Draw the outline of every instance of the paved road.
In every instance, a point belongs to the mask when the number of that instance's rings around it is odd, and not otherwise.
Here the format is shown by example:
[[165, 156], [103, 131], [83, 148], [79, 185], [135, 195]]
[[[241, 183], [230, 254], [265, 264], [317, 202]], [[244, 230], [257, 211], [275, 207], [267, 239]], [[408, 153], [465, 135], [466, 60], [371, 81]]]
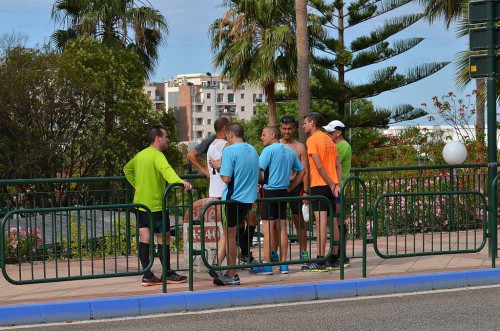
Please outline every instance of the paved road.
[[125, 331], [130, 330], [194, 330], [198, 331], [233, 330], [336, 330], [494, 330], [500, 327], [500, 286], [465, 289], [404, 295], [398, 295], [325, 301], [316, 301], [275, 306], [257, 307], [168, 315], [161, 315], [138, 318], [58, 324], [27, 328], [25, 330], [58, 330], [62, 331], [85, 330], [98, 330], [102, 331], [115, 330]]

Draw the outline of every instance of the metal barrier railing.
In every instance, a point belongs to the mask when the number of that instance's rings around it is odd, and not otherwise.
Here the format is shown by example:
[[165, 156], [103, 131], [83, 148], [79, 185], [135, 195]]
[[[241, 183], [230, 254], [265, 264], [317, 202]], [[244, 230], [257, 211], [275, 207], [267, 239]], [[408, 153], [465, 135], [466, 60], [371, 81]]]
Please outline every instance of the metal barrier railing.
[[[231, 265], [213, 265], [207, 258], [206, 254], [207, 248], [204, 235], [200, 237], [200, 247], [201, 261], [207, 269], [219, 271], [233, 269], [258, 267], [269, 266], [277, 266], [287, 264], [300, 264], [316, 262], [325, 263], [332, 251], [334, 245], [339, 245], [339, 256], [342, 256], [343, 250], [343, 246], [337, 241], [333, 241], [333, 218], [335, 214], [333, 206], [330, 200], [322, 196], [310, 196], [306, 197], [267, 198], [256, 200], [257, 206], [263, 202], [282, 202], [284, 203], [296, 201], [307, 200], [312, 202], [323, 201], [328, 207], [328, 212], [329, 216], [327, 229], [330, 233], [330, 237], [328, 241], [329, 246], [325, 253], [325, 257], [317, 259], [312, 258], [306, 261], [298, 259], [294, 259], [290, 254], [288, 260], [284, 261], [270, 262], [272, 261]], [[205, 234], [205, 221], [210, 221], [210, 223], [215, 223], [215, 242], [218, 242], [223, 231], [227, 231], [227, 225], [222, 226], [224, 215], [221, 207], [230, 204], [235, 204], [235, 201], [222, 201], [216, 200], [208, 203], [204, 206], [199, 219], [196, 224], [200, 226], [200, 232]], [[258, 257], [262, 257], [262, 248], [259, 241], [257, 249], [259, 252]], [[259, 210], [254, 210], [257, 216], [259, 221], [261, 221]], [[309, 255], [312, 256], [317, 250], [309, 250]], [[343, 263], [340, 263], [340, 269], [343, 270]], [[316, 220], [317, 224], [321, 220]], [[310, 243], [313, 238], [309, 238]], [[340, 278], [343, 279], [343, 273]], [[209, 212], [212, 215], [208, 216]], [[240, 226], [240, 223], [235, 226]], [[217, 249], [221, 249], [219, 246]]]
[[475, 253], [481, 251], [486, 244], [487, 232], [487, 206], [485, 196], [480, 193], [472, 191], [458, 192], [444, 192], [422, 193], [403, 193], [383, 194], [376, 199], [374, 209], [374, 249], [377, 255], [385, 259], [403, 257], [466, 253]]
[[[0, 180], [0, 215], [2, 222], [1, 266], [6, 278], [16, 284], [25, 284], [35, 281], [55, 281], [64, 280], [89, 278], [121, 276], [123, 270], [139, 274], [144, 273], [136, 256], [134, 241], [138, 242], [138, 232], [130, 215], [132, 192], [124, 177], [104, 177], [100, 178], [75, 178], [8, 180]], [[353, 169], [356, 175], [348, 179], [342, 186], [340, 219], [346, 220], [347, 235], [344, 234], [344, 222], [341, 222], [341, 242], [347, 242], [347, 257], [363, 258], [363, 277], [366, 277], [367, 243], [372, 235], [376, 252], [385, 258], [475, 252], [482, 249], [486, 237], [490, 239], [496, 253], [497, 224], [484, 223], [487, 212], [500, 213], [485, 198], [488, 187], [484, 164], [483, 165], [394, 167], [382, 169]], [[174, 223], [171, 233], [176, 235], [172, 245], [176, 270], [188, 270], [190, 274], [189, 290], [193, 290], [193, 255], [200, 254], [203, 259], [205, 248], [193, 250], [193, 228], [200, 220], [193, 220], [193, 199], [206, 197], [206, 190], [197, 188], [193, 193], [177, 192], [181, 185], [173, 185], [164, 192], [164, 211], [169, 210], [169, 221]], [[436, 219], [437, 202], [453, 201], [454, 215], [462, 215], [467, 224], [454, 230], [440, 230], [415, 226], [415, 222], [421, 220], [424, 224]], [[64, 213], [95, 213], [96, 219], [85, 224], [85, 230], [79, 229], [81, 225], [74, 225], [74, 229], [62, 227], [63, 221], [54, 222], [56, 231], [46, 230], [53, 224], [47, 221], [48, 212], [57, 215]], [[444, 235], [451, 237], [467, 230], [472, 241], [455, 243], [461, 248], [417, 250], [417, 242], [429, 236], [440, 237], [426, 248], [450, 244]], [[110, 219], [119, 219], [119, 230], [109, 228], [115, 236], [102, 236], [102, 213], [117, 207]], [[413, 206], [413, 214], [387, 213], [392, 199], [398, 205], [420, 202], [427, 207], [421, 211]], [[56, 267], [37, 274], [31, 266], [37, 263], [36, 256], [56, 257], [53, 263]], [[17, 220], [21, 223], [12, 225], [15, 234], [11, 237], [21, 243], [26, 253], [22, 253], [18, 247], [12, 257], [17, 261], [9, 260], [9, 241], [11, 229], [7, 222]], [[390, 244], [386, 238], [399, 239], [406, 232], [406, 251], [388, 252], [383, 250]], [[188, 267], [180, 265], [182, 245], [180, 233], [187, 230], [190, 248], [183, 259], [190, 259]], [[107, 241], [122, 248], [111, 253], [112, 261], [101, 262], [104, 252], [109, 255], [102, 243]], [[82, 267], [68, 263], [68, 251], [79, 257], [87, 249], [89, 253], [82, 261]], [[397, 217], [407, 229], [390, 230], [392, 224], [385, 222]], [[184, 179], [207, 181], [203, 175], [187, 175]], [[355, 240], [363, 240], [361, 254], [355, 251]], [[68, 250], [58, 243], [63, 239], [74, 245]], [[38, 243], [37, 228], [45, 241], [42, 245]], [[305, 262], [293, 257], [287, 263], [296, 264]], [[313, 252], [313, 238], [309, 237], [309, 253]], [[492, 254], [492, 267], [495, 267], [496, 254]], [[201, 239], [206, 235], [201, 221]], [[495, 180], [493, 187], [497, 189], [500, 174]], [[304, 196], [285, 200], [305, 200]], [[106, 272], [114, 265], [117, 272]], [[203, 263], [211, 268], [210, 262], [205, 258]], [[344, 270], [340, 269], [340, 278], [344, 279]], [[180, 220], [184, 221], [188, 220], [180, 229]], [[391, 236], [382, 236], [381, 229]], [[263, 264], [245, 265], [246, 268]], [[30, 235], [21, 234], [21, 229]], [[280, 265], [276, 262], [265, 265]], [[86, 275], [81, 270], [90, 270]], [[220, 271], [228, 267], [217, 267]], [[311, 262], [324, 260], [310, 259]], [[163, 222], [167, 221], [165, 212]], [[14, 270], [20, 275], [15, 277]], [[70, 277], [66, 270], [71, 270]]]
[[[135, 226], [126, 221], [125, 215], [130, 208], [143, 208], [152, 215], [146, 206], [138, 204], [115, 204], [107, 205], [42, 208], [14, 210], [8, 212], [1, 221], [0, 238], [0, 253], [2, 272], [6, 280], [17, 285], [72, 280], [129, 276], [142, 274], [151, 268], [152, 263], [143, 271], [132, 247], [138, 243], [138, 233], [134, 230]], [[16, 277], [10, 273], [17, 272]]]

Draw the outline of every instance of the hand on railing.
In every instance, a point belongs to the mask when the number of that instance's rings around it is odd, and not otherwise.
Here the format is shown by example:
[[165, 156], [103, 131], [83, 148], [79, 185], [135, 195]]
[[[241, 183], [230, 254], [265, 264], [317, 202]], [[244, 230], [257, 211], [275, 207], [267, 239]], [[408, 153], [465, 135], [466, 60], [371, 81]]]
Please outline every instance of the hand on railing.
[[186, 181], [183, 182], [184, 188], [187, 191], [192, 190], [192, 186], [190, 182]]

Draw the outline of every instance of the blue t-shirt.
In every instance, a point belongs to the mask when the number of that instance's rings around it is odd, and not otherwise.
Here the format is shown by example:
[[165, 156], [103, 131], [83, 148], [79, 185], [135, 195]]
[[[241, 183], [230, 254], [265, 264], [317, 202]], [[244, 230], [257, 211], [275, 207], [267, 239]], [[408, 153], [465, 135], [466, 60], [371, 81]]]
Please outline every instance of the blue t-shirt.
[[257, 197], [259, 170], [259, 155], [253, 146], [247, 143], [235, 143], [223, 149], [222, 156], [222, 163], [220, 171], [221, 176], [231, 177], [231, 182], [228, 183], [222, 195], [222, 200], [235, 200], [244, 203], [252, 203], [256, 201]]
[[290, 177], [291, 171], [296, 172], [300, 171], [304, 168], [294, 150], [283, 144], [277, 142], [265, 147], [262, 152], [259, 159], [259, 167], [264, 173], [263, 188], [269, 190], [286, 189], [290, 183]]

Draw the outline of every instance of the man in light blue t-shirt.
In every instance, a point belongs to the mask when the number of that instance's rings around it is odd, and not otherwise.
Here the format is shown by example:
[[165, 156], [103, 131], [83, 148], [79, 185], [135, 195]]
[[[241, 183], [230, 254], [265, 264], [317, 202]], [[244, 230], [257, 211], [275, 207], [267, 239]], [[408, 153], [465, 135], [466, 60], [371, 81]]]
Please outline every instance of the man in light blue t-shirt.
[[[259, 159], [259, 165], [261, 172], [260, 178], [263, 185], [263, 198], [281, 198], [288, 197], [288, 192], [292, 190], [301, 183], [304, 175], [304, 168], [297, 155], [291, 148], [279, 142], [280, 136], [280, 130], [275, 126], [263, 128], [261, 140], [265, 147], [262, 152]], [[279, 235], [280, 261], [287, 261], [288, 239], [286, 224], [286, 216], [287, 200], [275, 202], [262, 202], [261, 215], [264, 236], [263, 251], [263, 258], [264, 262], [270, 262], [272, 242], [269, 242], [276, 236], [274, 235], [276, 224]], [[255, 267], [250, 270], [250, 274], [266, 274], [271, 275], [273, 271], [271, 266], [266, 266], [262, 267]], [[288, 265], [282, 264], [280, 267], [280, 273], [285, 274], [289, 273]], [[292, 172], [296, 174], [295, 178], [290, 182], [290, 176]]]
[[[220, 173], [222, 179], [227, 185], [222, 195], [222, 201], [236, 201], [225, 205], [227, 223], [224, 229], [228, 247], [227, 255], [228, 265], [236, 265], [236, 233], [238, 225], [243, 222], [245, 217], [251, 209], [252, 205], [257, 199], [257, 189], [259, 173], [259, 157], [257, 152], [253, 146], [243, 141], [243, 129], [240, 124], [236, 123], [228, 127], [227, 132], [227, 139], [230, 145], [223, 149], [222, 156], [222, 162]], [[221, 286], [228, 285], [240, 285], [240, 280], [234, 269], [229, 269], [226, 274], [221, 277], [214, 278], [213, 283]]]

